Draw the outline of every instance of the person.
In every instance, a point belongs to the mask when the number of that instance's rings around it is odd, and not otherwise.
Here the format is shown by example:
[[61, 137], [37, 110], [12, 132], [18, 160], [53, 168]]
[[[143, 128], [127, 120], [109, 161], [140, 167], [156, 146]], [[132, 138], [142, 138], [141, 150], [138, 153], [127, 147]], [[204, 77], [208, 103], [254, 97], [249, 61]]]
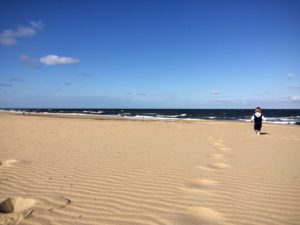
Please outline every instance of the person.
[[252, 116], [250, 122], [254, 121], [254, 129], [257, 135], [260, 135], [262, 126], [262, 122], [265, 121], [266, 121], [266, 119], [262, 114], [261, 108], [260, 107], [256, 107], [254, 115]]

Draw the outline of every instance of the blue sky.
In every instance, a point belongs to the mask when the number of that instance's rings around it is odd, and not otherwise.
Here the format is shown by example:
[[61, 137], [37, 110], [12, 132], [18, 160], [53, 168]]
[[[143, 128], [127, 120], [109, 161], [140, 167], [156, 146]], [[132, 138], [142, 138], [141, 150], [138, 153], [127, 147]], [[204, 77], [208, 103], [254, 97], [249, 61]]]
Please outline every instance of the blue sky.
[[26, 1], [0, 0], [0, 107], [66, 107], [125, 108], [252, 108], [259, 105], [264, 108], [300, 108], [300, 1], [276, 0], [269, 1], [223, 0], [216, 1], [164, 0], [75, 1]]

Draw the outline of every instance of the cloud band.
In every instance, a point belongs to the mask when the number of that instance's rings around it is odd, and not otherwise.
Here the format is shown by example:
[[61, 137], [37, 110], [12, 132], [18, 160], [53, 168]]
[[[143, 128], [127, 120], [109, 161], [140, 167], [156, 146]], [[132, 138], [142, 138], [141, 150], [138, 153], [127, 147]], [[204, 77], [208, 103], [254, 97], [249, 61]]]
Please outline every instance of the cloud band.
[[44, 27], [44, 25], [42, 21], [31, 21], [29, 26], [19, 26], [14, 30], [9, 30], [11, 29], [5, 30], [3, 30], [0, 34], [0, 43], [1, 45], [10, 46], [15, 45], [18, 43], [18, 39], [21, 38], [33, 36], [40, 30]]

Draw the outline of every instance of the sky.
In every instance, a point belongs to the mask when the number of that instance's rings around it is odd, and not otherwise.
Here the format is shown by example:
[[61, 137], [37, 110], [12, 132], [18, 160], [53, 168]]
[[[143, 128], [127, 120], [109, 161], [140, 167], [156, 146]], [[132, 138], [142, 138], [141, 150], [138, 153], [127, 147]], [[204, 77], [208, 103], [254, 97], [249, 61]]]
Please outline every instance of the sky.
[[257, 106], [264, 108], [300, 108], [300, 0], [250, 0], [212, 0], [208, 1], [176, 0], [111, 0], [107, 1], [77, 0], [26, 1], [0, 0], [0, 108], [7, 108], [152, 108], [253, 108]]

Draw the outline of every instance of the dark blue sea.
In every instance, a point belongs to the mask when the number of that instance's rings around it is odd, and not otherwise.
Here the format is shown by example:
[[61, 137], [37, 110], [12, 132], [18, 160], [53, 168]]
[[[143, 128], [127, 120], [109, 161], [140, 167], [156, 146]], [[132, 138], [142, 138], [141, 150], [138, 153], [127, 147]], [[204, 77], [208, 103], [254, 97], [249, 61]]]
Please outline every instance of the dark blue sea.
[[[15, 109], [1, 109], [1, 111], [8, 111], [20, 113], [23, 112], [32, 112], [41, 113], [48, 114], [46, 113], [77, 115], [93, 115], [110, 116], [127, 118], [131, 119], [156, 120], [214, 120], [237, 121], [249, 121], [254, 112], [254, 109], [97, 109], [63, 109], [55, 108], [47, 109], [43, 108], [27, 109]], [[300, 125], [300, 109], [263, 109], [263, 114], [266, 118], [268, 123], [270, 123]]]

